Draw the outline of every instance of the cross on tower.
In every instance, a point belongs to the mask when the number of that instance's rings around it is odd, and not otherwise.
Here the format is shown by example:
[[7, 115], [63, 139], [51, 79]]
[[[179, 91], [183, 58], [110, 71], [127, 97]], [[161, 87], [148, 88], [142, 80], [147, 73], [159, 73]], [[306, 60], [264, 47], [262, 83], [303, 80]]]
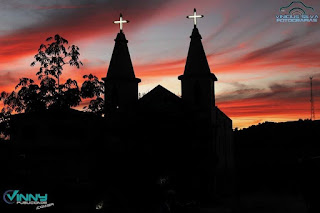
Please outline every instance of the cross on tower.
[[123, 20], [122, 15], [120, 12], [120, 20], [112, 22], [115, 24], [119, 24], [120, 26], [120, 32], [122, 32], [123, 28], [123, 23], [129, 23], [129, 21], [127, 20]]
[[201, 15], [197, 15], [196, 10], [196, 8], [194, 8], [194, 15], [191, 15], [187, 16], [187, 18], [192, 19], [194, 19], [194, 25], [196, 28], [197, 22], [197, 18], [202, 18], [205, 16]]

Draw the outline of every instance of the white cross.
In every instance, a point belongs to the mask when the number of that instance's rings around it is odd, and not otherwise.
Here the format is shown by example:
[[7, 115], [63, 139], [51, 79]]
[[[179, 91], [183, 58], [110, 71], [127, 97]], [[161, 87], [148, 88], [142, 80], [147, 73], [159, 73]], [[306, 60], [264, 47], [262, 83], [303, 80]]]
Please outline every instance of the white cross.
[[201, 15], [197, 15], [196, 10], [196, 8], [194, 8], [194, 15], [193, 16], [189, 15], [191, 16], [187, 16], [187, 18], [192, 19], [193, 17], [194, 21], [194, 24], [196, 27], [197, 23], [197, 18], [202, 18], [205, 16]]
[[120, 12], [120, 20], [118, 21], [114, 21], [114, 24], [120, 24], [120, 32], [122, 32], [123, 27], [123, 23], [129, 23], [129, 21], [127, 20], [123, 20], [122, 15]]

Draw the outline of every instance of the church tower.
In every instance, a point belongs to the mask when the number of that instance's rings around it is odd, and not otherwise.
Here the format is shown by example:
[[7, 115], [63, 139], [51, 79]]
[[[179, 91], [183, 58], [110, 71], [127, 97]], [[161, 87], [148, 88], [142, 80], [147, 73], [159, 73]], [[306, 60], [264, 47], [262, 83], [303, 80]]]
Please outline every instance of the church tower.
[[194, 27], [192, 32], [190, 44], [186, 63], [185, 67], [184, 74], [178, 77], [179, 80], [181, 80], [182, 90], [182, 98], [186, 104], [191, 105], [195, 109], [205, 110], [214, 109], [215, 105], [215, 99], [214, 82], [218, 80], [215, 75], [211, 73], [206, 56], [201, 40], [202, 38], [196, 25], [196, 18], [202, 18], [203, 16], [196, 14], [196, 10], [194, 10], [194, 16], [188, 16], [187, 18], [194, 18]]
[[211, 72], [201, 40], [202, 38], [197, 27], [197, 18], [202, 18], [202, 15], [197, 15], [195, 8], [194, 11], [194, 15], [186, 17], [194, 19], [194, 27], [190, 37], [191, 39], [187, 58], [184, 73], [177, 78], [181, 80], [182, 96], [182, 100], [184, 104], [187, 118], [195, 125], [192, 128], [192, 133], [189, 137], [191, 140], [184, 141], [190, 143], [189, 148], [190, 152], [194, 157], [193, 159], [194, 167], [190, 167], [191, 175], [190, 174], [193, 192], [202, 202], [209, 202], [215, 197], [215, 187], [217, 159], [217, 152], [216, 145], [218, 141], [218, 134], [219, 130], [217, 124], [217, 113], [218, 111], [215, 105], [215, 95], [214, 84], [217, 79], [215, 75]]
[[131, 109], [133, 105], [137, 102], [138, 98], [138, 85], [141, 81], [140, 79], [135, 77], [135, 75], [127, 44], [128, 42], [123, 32], [122, 27], [123, 23], [127, 23], [130, 21], [122, 20], [122, 14], [120, 14], [120, 20], [113, 23], [120, 24], [120, 31], [117, 35], [114, 48], [108, 70], [106, 78], [102, 78], [105, 82], [105, 107], [106, 113], [116, 111], [126, 111]]

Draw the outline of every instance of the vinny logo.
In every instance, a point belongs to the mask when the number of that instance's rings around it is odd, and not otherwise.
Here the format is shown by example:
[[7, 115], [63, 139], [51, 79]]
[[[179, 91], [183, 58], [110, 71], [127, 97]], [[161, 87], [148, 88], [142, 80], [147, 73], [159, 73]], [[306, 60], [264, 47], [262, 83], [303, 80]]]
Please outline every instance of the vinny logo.
[[42, 195], [38, 193], [36, 194], [32, 194], [28, 193], [24, 194], [23, 193], [19, 193], [19, 190], [7, 190], [3, 195], [3, 199], [5, 203], [10, 204], [22, 204], [22, 205], [26, 204], [30, 205], [31, 204], [37, 205], [42, 204], [47, 204], [47, 200], [48, 196], [47, 194]]

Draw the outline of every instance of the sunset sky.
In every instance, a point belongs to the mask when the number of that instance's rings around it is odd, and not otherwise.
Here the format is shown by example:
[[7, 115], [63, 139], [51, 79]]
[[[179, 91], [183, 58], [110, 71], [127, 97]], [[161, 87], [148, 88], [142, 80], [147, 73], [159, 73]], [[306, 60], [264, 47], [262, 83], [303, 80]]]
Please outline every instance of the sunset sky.
[[[320, 21], [316, 23], [277, 23], [275, 16], [280, 13], [279, 8], [290, 4], [291, 0], [170, 0], [49, 0], [1, 0], [0, 7], [0, 91], [12, 91], [21, 76], [36, 79], [35, 74], [39, 67], [29, 67], [39, 46], [47, 37], [59, 34], [80, 48], [81, 60], [85, 65], [79, 69], [65, 69], [62, 78], [72, 78], [81, 83], [83, 74], [92, 73], [101, 78], [106, 75], [114, 44], [114, 39], [120, 28], [112, 22], [118, 19], [121, 11], [125, 19], [130, 20], [130, 24], [124, 24], [124, 32], [129, 42], [129, 48], [136, 76], [143, 80], [139, 85], [139, 92], [146, 93], [159, 84], [180, 96], [180, 81], [176, 78], [183, 73], [194, 21], [185, 18], [193, 13], [193, 8], [197, 8], [197, 13], [205, 16], [197, 22], [211, 70], [217, 76], [216, 89], [216, 105], [233, 120], [233, 127], [241, 128], [266, 121], [284, 121], [310, 118], [310, 99], [309, 76], [314, 76], [314, 90], [316, 119], [320, 113]], [[315, 9], [314, 14], [320, 15], [320, 0], [304, 0], [305, 4]]]

